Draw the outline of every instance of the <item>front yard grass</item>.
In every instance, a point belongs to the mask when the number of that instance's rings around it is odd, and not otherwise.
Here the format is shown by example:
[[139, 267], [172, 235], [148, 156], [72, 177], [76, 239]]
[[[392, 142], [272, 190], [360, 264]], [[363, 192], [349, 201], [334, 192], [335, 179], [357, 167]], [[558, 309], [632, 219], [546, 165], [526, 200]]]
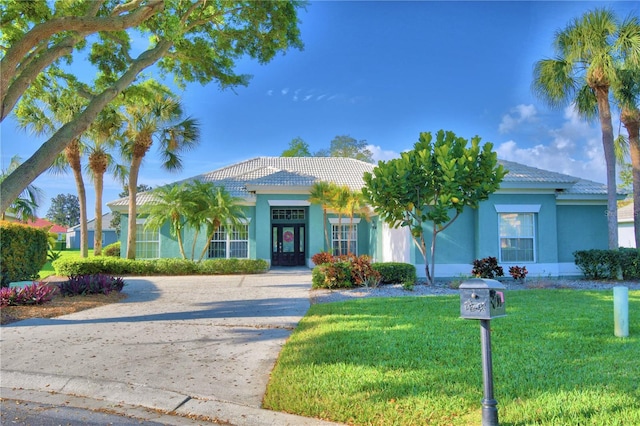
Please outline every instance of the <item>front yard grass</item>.
[[[47, 261], [47, 262], [41, 269], [39, 273], [39, 277], [41, 280], [53, 275], [55, 275], [55, 270], [53, 266], [51, 261]], [[80, 258], [80, 249], [66, 249], [68, 250], [56, 251], [55, 252], [60, 254], [60, 258]], [[88, 257], [93, 257], [93, 250], [91, 249], [88, 254]]]
[[[271, 377], [264, 401], [265, 408], [356, 425], [465, 425], [481, 423], [481, 400], [483, 396], [479, 321], [459, 319], [459, 296], [376, 298], [312, 306], [283, 349]], [[507, 317], [491, 320], [495, 396], [501, 425], [615, 425], [640, 424], [640, 291], [629, 291], [630, 338], [615, 338], [613, 327], [613, 298], [612, 291], [530, 290], [506, 293]]]

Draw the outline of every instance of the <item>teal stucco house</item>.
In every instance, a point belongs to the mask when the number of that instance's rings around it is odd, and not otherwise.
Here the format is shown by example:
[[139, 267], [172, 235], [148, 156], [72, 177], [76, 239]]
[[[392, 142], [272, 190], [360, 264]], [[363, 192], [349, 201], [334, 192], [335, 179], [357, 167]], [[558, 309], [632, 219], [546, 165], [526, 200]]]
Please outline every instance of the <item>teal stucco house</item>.
[[[606, 195], [605, 185], [508, 161], [500, 161], [509, 172], [501, 184], [501, 188], [477, 209], [468, 209], [448, 228], [438, 235], [435, 272], [437, 277], [453, 277], [470, 274], [473, 259], [495, 256], [505, 269], [512, 265], [526, 266], [531, 275], [556, 276], [580, 275], [572, 257], [575, 250], [607, 248]], [[325, 181], [347, 186], [356, 191], [363, 187], [363, 173], [374, 170], [375, 165], [353, 159], [330, 157], [258, 157], [190, 178], [223, 186], [234, 196], [241, 198], [246, 217], [242, 225], [233, 229], [220, 228], [209, 243], [208, 258], [227, 258], [231, 257], [264, 259], [272, 266], [312, 266], [311, 255], [329, 249], [325, 244], [322, 206], [309, 203], [309, 193], [314, 182]], [[424, 276], [424, 261], [405, 228], [392, 228], [375, 216], [338, 219], [335, 212], [328, 211], [327, 224], [332, 246], [349, 247], [359, 255], [367, 254], [375, 261], [395, 261], [415, 264], [419, 276]], [[168, 225], [156, 232], [145, 229], [142, 215], [138, 220], [137, 258], [180, 257], [176, 239], [170, 235]], [[122, 222], [127, 221], [128, 198], [108, 202], [110, 209], [123, 213]], [[149, 192], [137, 194], [137, 204], [142, 205], [153, 200]], [[123, 227], [121, 238], [122, 253], [126, 253], [127, 229]], [[205, 237], [201, 236], [197, 246], [203, 247]]]

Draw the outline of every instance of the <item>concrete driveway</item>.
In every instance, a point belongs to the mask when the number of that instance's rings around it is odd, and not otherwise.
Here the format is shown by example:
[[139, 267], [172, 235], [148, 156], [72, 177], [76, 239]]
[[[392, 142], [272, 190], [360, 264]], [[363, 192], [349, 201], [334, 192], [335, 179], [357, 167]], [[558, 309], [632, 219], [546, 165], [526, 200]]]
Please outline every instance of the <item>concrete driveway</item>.
[[1, 332], [1, 397], [20, 399], [18, 393], [23, 390], [89, 397], [96, 401], [103, 401], [109, 410], [121, 405], [144, 407], [186, 415], [197, 415], [223, 420], [236, 425], [284, 424], [299, 425], [324, 424], [319, 421], [260, 409], [269, 376], [282, 346], [308, 308], [311, 277], [308, 270], [282, 271], [260, 275], [163, 277], [126, 277], [126, 301], [52, 319], [33, 319], [3, 326]]

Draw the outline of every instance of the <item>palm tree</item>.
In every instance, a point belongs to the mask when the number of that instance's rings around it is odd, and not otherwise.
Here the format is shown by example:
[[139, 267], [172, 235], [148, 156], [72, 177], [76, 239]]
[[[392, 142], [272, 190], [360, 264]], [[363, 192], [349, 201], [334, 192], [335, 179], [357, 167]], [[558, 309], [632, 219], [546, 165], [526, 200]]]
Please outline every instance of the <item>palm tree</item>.
[[148, 214], [145, 227], [155, 230], [159, 230], [165, 223], [169, 222], [170, 231], [171, 235], [175, 236], [178, 242], [180, 252], [183, 259], [186, 259], [183, 241], [183, 232], [187, 217], [190, 211], [189, 204], [193, 202], [184, 184], [173, 184], [154, 189], [152, 193], [154, 201], [147, 205], [141, 208], [141, 212]]
[[103, 225], [102, 220], [103, 216], [102, 203], [103, 195], [104, 177], [105, 173], [110, 172], [120, 181], [124, 183], [128, 174], [126, 167], [117, 163], [109, 151], [120, 139], [119, 130], [122, 124], [122, 118], [115, 107], [107, 106], [99, 115], [97, 119], [90, 127], [88, 133], [94, 144], [87, 147], [88, 153], [88, 164], [89, 174], [92, 176], [95, 190], [95, 219], [94, 242], [94, 255], [98, 256], [102, 254], [102, 233]]
[[198, 261], [202, 260], [207, 252], [211, 241], [216, 231], [222, 226], [230, 231], [237, 226], [241, 225], [242, 221], [245, 217], [244, 211], [240, 203], [242, 199], [232, 196], [224, 187], [217, 187], [210, 183], [206, 183], [196, 187], [199, 192], [199, 198], [207, 203], [205, 207], [201, 212], [199, 217], [205, 221], [207, 228], [207, 239]]
[[[351, 197], [352, 192], [348, 186], [340, 186], [335, 188], [335, 190], [332, 195], [330, 207], [338, 214], [338, 241], [337, 254], [339, 255], [343, 254], [342, 251], [342, 218], [343, 214], [347, 213]], [[349, 247], [347, 247], [347, 254], [349, 251]], [[347, 245], [349, 245], [349, 241], [347, 241]]]
[[[349, 235], [353, 235], [353, 219], [356, 214], [363, 218], [368, 222], [369, 222], [371, 218], [369, 209], [367, 205], [363, 195], [361, 191], [351, 191], [348, 199], [346, 209], [346, 213], [349, 217]], [[351, 247], [349, 247], [349, 252], [351, 252]]]
[[[28, 185], [20, 195], [10, 206], [7, 210], [7, 212], [14, 214], [17, 219], [24, 222], [37, 218], [37, 209], [43, 196], [43, 193], [41, 189], [33, 185]], [[21, 164], [21, 158], [16, 155], [11, 158], [10, 163], [7, 169], [0, 171], [0, 182]], [[2, 212], [1, 219], [5, 221], [5, 216], [6, 212]]]
[[323, 219], [326, 249], [332, 251], [327, 228], [327, 210], [331, 202], [336, 186], [335, 184], [324, 181], [319, 181], [314, 183], [310, 191], [309, 198], [309, 202], [320, 205], [323, 210]]
[[135, 260], [136, 240], [136, 224], [137, 210], [136, 205], [138, 177], [142, 161], [153, 144], [155, 138], [159, 144], [159, 148], [162, 161], [161, 167], [170, 171], [180, 170], [183, 166], [179, 155], [180, 151], [191, 149], [196, 146], [199, 140], [199, 123], [194, 118], [183, 118], [183, 111], [181, 103], [165, 88], [153, 81], [149, 81], [139, 88], [145, 93], [141, 97], [133, 96], [130, 103], [126, 106], [125, 129], [124, 134], [126, 141], [123, 146], [123, 151], [130, 161], [128, 184], [129, 194], [127, 252], [127, 258]]
[[[631, 161], [633, 204], [634, 202], [634, 232], [636, 247], [640, 247], [640, 135], [640, 105], [639, 101], [640, 97], [640, 67], [636, 68], [621, 68], [619, 71], [619, 83], [614, 89], [614, 96], [620, 106], [621, 111], [620, 116], [620, 120], [627, 131], [628, 139], [628, 145]], [[640, 25], [639, 25], [638, 33], [640, 37]]]
[[[77, 95], [69, 91], [50, 90], [43, 93], [42, 99], [26, 98], [17, 110], [16, 115], [19, 126], [25, 129], [29, 128], [36, 134], [52, 135], [63, 124], [69, 121], [82, 110], [83, 102]], [[50, 169], [54, 173], [65, 173], [70, 167], [74, 177], [80, 208], [80, 257], [88, 257], [88, 240], [86, 194], [82, 172], [82, 158], [84, 146], [80, 138], [74, 138], [65, 148], [63, 152], [56, 157]]]
[[580, 114], [587, 118], [591, 116], [593, 109], [589, 97], [595, 97], [602, 135], [602, 139], [607, 173], [608, 212], [607, 212], [609, 244], [610, 249], [618, 249], [617, 226], [617, 204], [614, 139], [609, 98], [610, 87], [617, 83], [616, 64], [622, 51], [640, 55], [640, 38], [628, 37], [627, 21], [621, 25], [611, 11], [604, 9], [595, 9], [576, 19], [556, 35], [554, 42], [556, 57], [552, 59], [544, 59], [535, 63], [533, 89], [536, 94], [553, 106], [559, 106], [573, 102]]

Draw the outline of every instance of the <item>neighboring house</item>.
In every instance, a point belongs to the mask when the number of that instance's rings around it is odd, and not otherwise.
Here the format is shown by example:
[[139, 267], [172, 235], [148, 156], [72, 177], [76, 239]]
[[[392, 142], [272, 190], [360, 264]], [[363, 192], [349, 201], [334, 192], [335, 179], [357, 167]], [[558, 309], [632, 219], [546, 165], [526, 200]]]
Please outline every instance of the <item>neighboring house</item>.
[[[469, 208], [448, 228], [438, 235], [436, 254], [436, 277], [452, 277], [469, 274], [474, 259], [495, 255], [503, 267], [513, 265], [526, 266], [531, 275], [560, 276], [580, 274], [574, 263], [573, 252], [580, 249], [607, 248], [606, 185], [506, 161], [500, 161], [509, 172], [496, 193], [474, 210]], [[362, 188], [364, 172], [373, 170], [375, 165], [348, 158], [322, 157], [258, 157], [191, 178], [225, 187], [232, 195], [242, 198], [247, 218], [245, 224], [235, 230], [221, 228], [209, 243], [208, 257], [237, 257], [265, 259], [272, 265], [312, 265], [311, 255], [328, 249], [325, 245], [322, 207], [308, 202], [310, 188], [316, 181], [327, 181], [346, 185], [355, 190]], [[415, 264], [419, 275], [424, 276], [424, 260], [412, 241], [406, 228], [393, 229], [374, 216], [370, 221], [356, 216], [351, 233], [349, 219], [343, 216], [341, 225], [336, 214], [330, 212], [327, 224], [334, 248], [340, 235], [343, 247], [353, 247], [357, 255], [368, 254], [376, 261], [397, 261]], [[138, 216], [137, 258], [180, 257], [177, 242], [170, 234], [168, 224], [156, 233], [144, 228], [144, 217]], [[108, 202], [109, 208], [122, 214], [122, 224], [127, 222], [128, 198]], [[136, 195], [138, 206], [152, 201], [152, 193], [147, 192]], [[122, 253], [126, 253], [127, 228], [122, 226]], [[184, 239], [186, 248], [193, 234], [188, 232]], [[199, 248], [205, 244], [204, 236], [200, 236]]]
[[[110, 223], [114, 215], [110, 212], [103, 215], [102, 222], [102, 246], [104, 247], [118, 241], [118, 237], [115, 229], [110, 227]], [[80, 224], [77, 225], [66, 230], [66, 236], [67, 248], [74, 249], [80, 249]], [[93, 219], [87, 222], [88, 234], [88, 249], [94, 249], [94, 239], [96, 220]]]
[[636, 248], [635, 240], [633, 203], [618, 208], [618, 238], [620, 247]]
[[66, 228], [60, 225], [55, 224], [45, 219], [38, 218], [36, 219], [25, 222], [25, 224], [32, 227], [44, 229], [48, 229], [48, 232], [57, 234], [57, 242], [64, 242], [66, 235]]

